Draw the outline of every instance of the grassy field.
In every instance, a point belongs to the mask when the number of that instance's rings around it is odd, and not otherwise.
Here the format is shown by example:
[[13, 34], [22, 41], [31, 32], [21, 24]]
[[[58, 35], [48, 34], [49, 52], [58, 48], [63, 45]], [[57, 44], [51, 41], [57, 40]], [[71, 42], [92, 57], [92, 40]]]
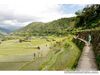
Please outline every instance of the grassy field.
[[31, 37], [33, 38], [26, 42], [21, 42], [21, 43], [17, 40], [19, 39], [8, 40], [1, 42], [0, 47], [0, 70], [65, 70], [66, 68], [71, 69], [72, 69], [72, 68], [77, 60], [79, 56], [80, 52], [79, 50], [72, 42], [68, 37], [61, 37], [50, 36], [46, 37]]
[[[62, 38], [53, 37], [49, 36], [50, 37], [45, 37], [45, 38], [43, 37], [39, 38], [41, 37], [32, 38], [30, 42], [21, 42], [23, 43], [18, 42], [18, 39], [3, 41], [0, 45], [0, 70], [8, 70], [13, 69], [11, 70], [17, 69], [15, 70], [20, 69], [18, 68], [22, 66], [21, 65], [23, 66], [24, 64], [31, 61], [35, 58], [39, 57], [39, 54], [43, 56], [47, 55], [45, 54], [48, 53], [49, 49], [49, 47], [50, 47], [54, 46], [52, 45], [55, 44], [56, 41], [60, 41], [64, 38], [60, 37]], [[40, 49], [36, 48], [39, 47], [40, 47]], [[35, 56], [34, 58], [34, 54], [35, 52]], [[17, 65], [19, 66], [16, 66]]]
[[30, 62], [29, 62], [19, 69], [24, 70], [74, 70], [75, 68], [76, 63], [77, 65], [77, 61], [80, 55], [80, 51], [77, 47], [72, 41], [73, 40], [69, 38], [71, 37], [67, 38], [58, 44], [55, 45], [48, 54], [47, 56], [38, 58]]

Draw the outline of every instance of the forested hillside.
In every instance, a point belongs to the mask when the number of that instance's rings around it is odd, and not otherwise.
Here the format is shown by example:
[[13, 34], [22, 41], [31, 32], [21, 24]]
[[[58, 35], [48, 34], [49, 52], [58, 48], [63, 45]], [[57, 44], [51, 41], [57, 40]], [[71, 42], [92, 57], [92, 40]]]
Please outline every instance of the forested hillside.
[[67, 18], [63, 18], [56, 20], [55, 20], [51, 22], [46, 23], [38, 22], [33, 22], [25, 27], [18, 30], [13, 33], [15, 35], [26, 36], [26, 35], [30, 36], [34, 35], [36, 36], [40, 35], [38, 36], [45, 35], [43, 36], [48, 35], [65, 35], [70, 32], [74, 29], [80, 29], [80, 28], [84, 30], [84, 29], [88, 29], [100, 27], [100, 12], [99, 14], [100, 10], [100, 5], [96, 4], [97, 5], [88, 5], [83, 9], [76, 12], [77, 17], [76, 15], [76, 17]]
[[99, 4], [95, 4], [93, 5], [88, 5], [82, 10], [77, 11], [76, 14], [77, 15], [76, 20], [76, 27], [81, 27], [86, 28], [84, 29], [91, 28], [100, 27], [100, 5]]
[[73, 17], [71, 18], [63, 18], [56, 20], [55, 20], [51, 22], [46, 23], [38, 22], [34, 22], [30, 24], [25, 27], [20, 29], [20, 30], [15, 31], [13, 34], [16, 35], [24, 36], [29, 35], [29, 36], [34, 35], [38, 35], [36, 36], [40, 35], [38, 36], [45, 35], [63, 35], [67, 33], [67, 30], [73, 28], [75, 23], [75, 18]]

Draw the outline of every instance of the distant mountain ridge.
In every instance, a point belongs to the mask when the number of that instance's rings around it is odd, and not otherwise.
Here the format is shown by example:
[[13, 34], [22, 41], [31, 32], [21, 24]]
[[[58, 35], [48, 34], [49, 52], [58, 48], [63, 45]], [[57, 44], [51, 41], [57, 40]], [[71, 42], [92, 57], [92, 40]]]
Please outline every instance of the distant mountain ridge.
[[5, 28], [0, 27], [0, 33], [5, 34], [12, 32], [11, 31]]
[[0, 26], [0, 33], [3, 34], [8, 34], [22, 27], [14, 26]]
[[29, 24], [23, 28], [20, 29], [14, 32], [13, 34], [16, 35], [24, 36], [29, 35], [29, 36], [34, 35], [38, 36], [38, 35], [42, 36], [40, 35], [59, 35], [66, 34], [66, 30], [69, 28], [75, 27], [74, 26], [75, 22], [75, 18], [73, 17], [69, 18], [63, 18], [56, 20], [55, 20], [51, 22], [46, 23], [38, 22], [33, 22]]

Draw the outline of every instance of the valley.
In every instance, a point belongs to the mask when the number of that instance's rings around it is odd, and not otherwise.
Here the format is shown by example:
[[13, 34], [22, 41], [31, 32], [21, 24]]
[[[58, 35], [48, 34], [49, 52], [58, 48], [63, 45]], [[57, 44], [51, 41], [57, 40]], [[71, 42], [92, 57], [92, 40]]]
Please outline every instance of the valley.
[[[70, 69], [74, 66], [75, 62], [78, 58], [80, 52], [78, 48], [76, 46], [72, 45], [74, 43], [70, 43], [71, 39], [70, 39], [67, 37], [58, 37], [52, 36], [48, 36], [46, 37], [34, 37], [30, 40], [26, 42], [25, 41], [21, 42], [18, 41], [18, 39], [14, 40], [9, 40], [5, 41], [0, 44], [0, 70], [55, 70]], [[68, 58], [65, 60], [64, 60], [67, 56]], [[75, 55], [73, 52], [75, 52], [76, 51]], [[69, 52], [71, 55], [70, 57]], [[60, 64], [59, 65], [59, 66], [56, 65]], [[69, 41], [66, 40], [68, 39]], [[69, 47], [72, 46], [74, 47]], [[68, 45], [68, 49], [67, 47]], [[69, 50], [70, 48], [70, 51]]]
[[[29, 24], [24, 27], [17, 29], [14, 30], [11, 28], [13, 31], [8, 32], [10, 31], [1, 28], [0, 37], [0, 70], [24, 70], [38, 71], [36, 70], [43, 71], [67, 71], [73, 71], [77, 70], [78, 63], [81, 61], [81, 55], [82, 56], [86, 55], [85, 54], [84, 50], [85, 51], [87, 52], [86, 54], [88, 54], [85, 59], [89, 58], [90, 60], [92, 56], [93, 56], [94, 60], [92, 61], [96, 60], [95, 65], [97, 65], [96, 70], [100, 70], [100, 12], [100, 5], [96, 4], [92, 4], [94, 5], [88, 5], [83, 9], [80, 11], [75, 12], [76, 16], [67, 18], [62, 18], [54, 20], [50, 22], [45, 23], [41, 22], [33, 22]], [[84, 67], [85, 62], [90, 62], [87, 60], [88, 61], [83, 60], [81, 63], [82, 67], [79, 66], [79, 70], [86, 69], [90, 68], [92, 65], [92, 63], [87, 63], [90, 65], [86, 66], [86, 64]], [[92, 52], [93, 55], [90, 54], [86, 51], [88, 51]], [[82, 57], [82, 58], [83, 59], [85, 58]], [[91, 45], [86, 45], [89, 44]], [[6, 36], [5, 34], [6, 32]]]

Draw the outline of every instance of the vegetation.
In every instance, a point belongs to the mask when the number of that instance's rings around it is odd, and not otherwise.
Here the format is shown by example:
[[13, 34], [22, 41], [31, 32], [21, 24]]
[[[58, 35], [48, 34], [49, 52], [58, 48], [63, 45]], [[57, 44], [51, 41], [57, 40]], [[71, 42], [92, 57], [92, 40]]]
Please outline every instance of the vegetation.
[[70, 18], [62, 18], [48, 23], [34, 22], [19, 30], [13, 33], [12, 35], [28, 36], [33, 36], [31, 35], [37, 36], [41, 36], [54, 35], [60, 36], [61, 35], [66, 35], [67, 32], [68, 34], [67, 30], [73, 28], [74, 27], [75, 19], [74, 17]]
[[[72, 69], [76, 63], [77, 60], [79, 56], [80, 52], [76, 45], [72, 43], [70, 42], [72, 42], [70, 37], [72, 36], [66, 37], [62, 37], [50, 36], [46, 36], [44, 37], [34, 37], [29, 41], [31, 42], [28, 42], [24, 41], [20, 43], [18, 40], [19, 39], [13, 40], [7, 40], [2, 42], [2, 44], [0, 44], [0, 68], [1, 70], [63, 70]], [[57, 69], [56, 67], [53, 69], [53, 68], [55, 64], [58, 65], [56, 64], [61, 64], [61, 66], [64, 65], [62, 66], [66, 65], [66, 66], [61, 68], [60, 65]], [[51, 66], [48, 64], [51, 63]], [[67, 55], [68, 57], [66, 60]], [[70, 53], [71, 55], [68, 54]], [[63, 60], [58, 60], [61, 59]], [[48, 67], [47, 69], [45, 68]], [[67, 62], [69, 63], [66, 63]]]
[[26, 64], [22, 67], [21, 66], [20, 70], [70, 70], [74, 69], [76, 64], [77, 64], [77, 61], [80, 55], [80, 51], [77, 47], [72, 41], [71, 39], [67, 38], [68, 39], [64, 39], [63, 42], [58, 42], [61, 44], [55, 44], [57, 45], [52, 48], [51, 49], [47, 56], [41, 57], [34, 60]]
[[92, 5], [87, 5], [84, 9], [77, 12], [76, 13], [77, 17], [76, 18], [76, 27], [82, 27], [86, 29], [86, 28], [90, 28], [99, 27], [100, 25], [100, 5], [99, 4], [96, 4]]
[[[38, 55], [38, 50], [40, 50], [36, 47], [40, 47], [41, 48], [40, 51], [43, 51], [41, 50], [43, 46], [43, 50], [45, 48], [47, 51], [48, 53], [48, 47], [46, 47], [46, 44], [51, 47], [52, 47], [53, 43], [55, 43], [55, 41], [52, 41], [53, 37], [48, 37], [47, 39], [43, 38], [36, 38], [38, 37], [34, 38], [30, 41], [32, 42], [24, 42], [20, 43], [17, 39], [15, 40], [9, 40], [3, 41], [0, 45], [0, 63], [5, 62], [4, 64], [4, 65], [0, 65], [0, 69], [2, 70], [3, 69], [9, 69], [7, 68], [11, 69], [12, 68], [10, 64], [10, 67], [6, 68], [7, 67], [3, 68], [1, 67], [4, 67], [6, 62], [10, 63], [10, 62], [17, 66], [16, 63], [17, 65], [17, 61], [18, 63], [20, 66], [21, 68], [21, 65], [19, 63], [22, 62], [20, 63], [25, 62], [23, 63], [30, 61], [34, 58], [34, 53], [36, 53], [36, 58], [38, 56], [37, 53]], [[64, 38], [59, 38], [55, 37], [54, 39], [57, 41], [59, 41]], [[50, 41], [49, 43], [47, 40], [48, 38]], [[17, 67], [13, 67], [13, 69], [12, 70], [16, 68]], [[44, 52], [44, 56], [45, 54], [47, 52]], [[8, 65], [9, 67], [9, 64]]]
[[[74, 70], [77, 64], [78, 59], [81, 53], [81, 51], [84, 46], [85, 45], [81, 42], [77, 40], [73, 40], [73, 36], [80, 34], [82, 37], [80, 38], [86, 39], [87, 36], [84, 36], [90, 34], [94, 36], [93, 37], [92, 43], [94, 46], [96, 57], [97, 62], [100, 67], [100, 60], [99, 43], [100, 37], [99, 39], [100, 21], [100, 5], [96, 4], [94, 5], [88, 5], [82, 10], [77, 11], [76, 14], [78, 16], [69, 18], [63, 18], [46, 23], [38, 22], [33, 22], [30, 24], [9, 34], [10, 35], [5, 35], [1, 33], [0, 34], [0, 70]], [[3, 30], [1, 29], [0, 29], [1, 31]]]

